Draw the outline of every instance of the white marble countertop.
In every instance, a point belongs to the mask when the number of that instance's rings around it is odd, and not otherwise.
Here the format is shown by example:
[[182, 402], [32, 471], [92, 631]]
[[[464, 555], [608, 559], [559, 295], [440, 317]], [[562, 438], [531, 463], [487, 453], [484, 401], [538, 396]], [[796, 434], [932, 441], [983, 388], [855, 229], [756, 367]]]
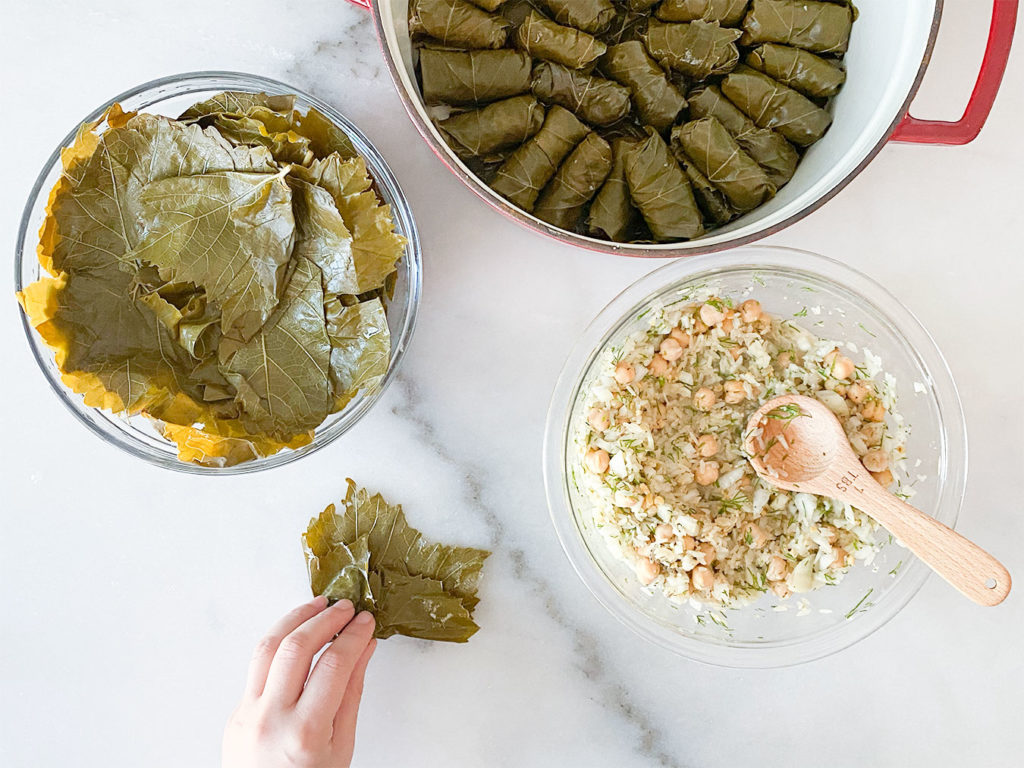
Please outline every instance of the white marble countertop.
[[[656, 264], [577, 252], [524, 231], [489, 209], [448, 174], [419, 140], [387, 76], [366, 13], [339, 0], [288, 0], [71, 3], [53, 1], [4, 5], [4, 42], [0, 54], [4, 180], [0, 194], [0, 233], [10, 254], [23, 201], [42, 161], [75, 122], [111, 95], [148, 79], [184, 70], [232, 69], [266, 74], [315, 93], [345, 111], [377, 143], [406, 190], [421, 229], [427, 267], [420, 324], [400, 379], [350, 435], [307, 459], [274, 471], [229, 479], [198, 478], [156, 469], [105, 445], [81, 427], [52, 395], [28, 352], [6, 269], [0, 291], [9, 297], [1, 315], [3, 492], [0, 519], [0, 764], [6, 768], [216, 765], [223, 722], [238, 697], [251, 647], [269, 623], [308, 593], [298, 537], [309, 517], [342, 492], [347, 474], [399, 501], [428, 535], [491, 547], [477, 618], [484, 629], [466, 646], [389, 639], [372, 662], [359, 727], [357, 766], [907, 766], [1018, 766], [1024, 683], [1022, 594], [995, 610], [976, 608], [935, 576], [897, 618], [865, 641], [828, 659], [786, 670], [736, 671], [691, 663], [636, 638], [603, 610], [572, 572], [550, 525], [541, 483], [540, 446], [549, 392], [566, 353], [585, 324], [620, 289]], [[1018, 486], [1024, 455], [1019, 400], [1024, 373], [1019, 337], [1024, 281], [1020, 173], [1024, 166], [1024, 51], [1016, 50], [989, 125], [968, 148], [892, 146], [826, 208], [770, 240], [796, 246], [846, 260], [892, 288], [929, 328], [949, 360], [963, 397], [970, 432], [971, 470], [960, 527], [1024, 575], [1024, 526]], [[949, 0], [935, 61], [915, 112], [940, 119], [958, 115], [972, 84], [987, 28], [987, 5]]]

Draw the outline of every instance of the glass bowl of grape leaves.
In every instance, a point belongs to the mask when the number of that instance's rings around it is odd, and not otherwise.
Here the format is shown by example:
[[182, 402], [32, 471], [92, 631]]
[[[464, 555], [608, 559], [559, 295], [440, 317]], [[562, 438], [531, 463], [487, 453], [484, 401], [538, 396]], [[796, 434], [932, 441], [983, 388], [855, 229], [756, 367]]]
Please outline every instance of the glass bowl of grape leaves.
[[332, 107], [283, 83], [243, 73], [208, 72], [183, 74], [152, 81], [120, 94], [88, 116], [50, 156], [31, 190], [17, 238], [15, 281], [26, 335], [37, 362], [58, 397], [84, 425], [107, 442], [161, 467], [196, 473], [230, 474], [257, 471], [299, 459], [341, 436], [369, 411], [394, 377], [412, 335], [421, 293], [421, 254], [416, 228], [407, 200], [383, 158], [358, 129]]

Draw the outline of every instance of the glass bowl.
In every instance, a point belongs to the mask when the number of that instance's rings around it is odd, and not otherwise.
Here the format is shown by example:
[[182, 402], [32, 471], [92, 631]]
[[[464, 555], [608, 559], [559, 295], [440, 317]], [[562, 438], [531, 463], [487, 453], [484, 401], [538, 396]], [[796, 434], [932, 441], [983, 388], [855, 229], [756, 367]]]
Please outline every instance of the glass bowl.
[[[595, 364], [604, 350], [647, 325], [641, 314], [655, 301], [668, 302], [689, 291], [706, 287], [725, 296], [737, 296], [750, 288], [768, 312], [782, 317], [801, 316], [800, 322], [822, 337], [851, 342], [881, 357], [883, 368], [895, 376], [900, 408], [912, 428], [906, 445], [915, 505], [952, 528], [957, 519], [965, 487], [967, 460], [966, 432], [960, 400], [949, 369], [931, 337], [911, 313], [884, 288], [848, 266], [816, 254], [785, 248], [752, 246], [717, 255], [678, 260], [642, 278], [617, 296], [590, 324], [571, 353], [555, 387], [547, 420], [543, 462], [548, 503], [556, 533], [576, 572], [602, 605], [636, 633], [681, 655], [706, 663], [735, 667], [775, 667], [801, 663], [831, 654], [869, 635], [893, 617], [921, 587], [931, 570], [880, 529], [876, 537], [883, 545], [872, 565], [855, 564], [838, 585], [781, 600], [769, 592], [756, 603], [739, 609], [700, 611], [688, 604], [679, 605], [641, 586], [632, 569], [615, 555], [591, 522], [590, 502], [573, 483], [574, 446], [586, 389], [596, 374]], [[799, 599], [807, 598], [810, 610], [798, 610]]]
[[379, 197], [391, 207], [397, 231], [407, 239], [406, 251], [398, 266], [397, 283], [386, 313], [393, 338], [388, 372], [373, 390], [360, 392], [344, 409], [329, 416], [316, 430], [311, 444], [229, 467], [209, 467], [178, 461], [176, 445], [165, 439], [145, 416], [127, 417], [84, 405], [82, 397], [69, 390], [62, 382], [52, 353], [21, 312], [23, 326], [34, 356], [53, 390], [79, 421], [103, 439], [137, 457], [166, 468], [200, 474], [236, 474], [254, 472], [289, 463], [323, 447], [345, 433], [370, 410], [393, 379], [412, 336], [421, 296], [421, 253], [417, 231], [408, 202], [389, 167], [363, 133], [333, 107], [282, 82], [249, 74], [230, 72], [198, 72], [175, 75], [142, 84], [111, 99], [78, 122], [45, 163], [29, 195], [19, 229], [15, 255], [15, 282], [18, 292], [44, 274], [36, 256], [39, 230], [44, 220], [48, 194], [61, 173], [60, 151], [72, 143], [79, 124], [96, 120], [116, 101], [127, 111], [141, 111], [175, 117], [193, 104], [225, 90], [295, 95], [295, 107], [302, 111], [314, 106], [347, 134], [360, 155], [365, 159]]

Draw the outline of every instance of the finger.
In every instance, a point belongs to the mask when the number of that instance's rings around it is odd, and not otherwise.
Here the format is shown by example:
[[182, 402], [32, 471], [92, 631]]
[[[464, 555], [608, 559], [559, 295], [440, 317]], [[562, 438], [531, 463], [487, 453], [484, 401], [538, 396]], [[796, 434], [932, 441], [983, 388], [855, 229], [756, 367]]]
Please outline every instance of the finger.
[[320, 716], [329, 726], [340, 706], [351, 676], [367, 645], [371, 642], [374, 626], [373, 615], [367, 612], [361, 612], [330, 645], [319, 658], [299, 699], [298, 708], [309, 717]]
[[350, 678], [340, 706], [335, 716], [333, 729], [335, 746], [343, 750], [347, 748], [348, 752], [348, 760], [351, 760], [351, 752], [353, 748], [357, 717], [362, 695], [366, 669], [377, 645], [376, 639], [372, 639], [358, 660]]
[[317, 596], [308, 602], [292, 610], [278, 621], [259, 642], [254, 651], [249, 667], [247, 676], [246, 695], [253, 697], [259, 697], [264, 689], [271, 663], [283, 638], [327, 607], [327, 599], [321, 596]]
[[350, 600], [341, 600], [309, 619], [282, 639], [271, 663], [263, 695], [264, 699], [269, 697], [282, 706], [293, 706], [298, 699], [309, 674], [314, 656], [339, 632], [346, 626], [353, 617], [354, 609]]

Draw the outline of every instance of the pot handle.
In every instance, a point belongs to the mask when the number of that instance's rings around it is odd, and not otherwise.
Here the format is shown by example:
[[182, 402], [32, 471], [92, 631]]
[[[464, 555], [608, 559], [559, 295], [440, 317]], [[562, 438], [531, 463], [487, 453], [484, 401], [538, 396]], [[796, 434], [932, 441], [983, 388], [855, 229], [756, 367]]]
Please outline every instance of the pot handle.
[[964, 113], [960, 120], [956, 122], [917, 119], [908, 113], [899, 124], [891, 137], [893, 141], [912, 143], [958, 145], [968, 144], [977, 137], [987, 119], [992, 108], [1006, 67], [1015, 28], [1019, 0], [993, 0], [993, 12], [988, 41], [976, 84]]

